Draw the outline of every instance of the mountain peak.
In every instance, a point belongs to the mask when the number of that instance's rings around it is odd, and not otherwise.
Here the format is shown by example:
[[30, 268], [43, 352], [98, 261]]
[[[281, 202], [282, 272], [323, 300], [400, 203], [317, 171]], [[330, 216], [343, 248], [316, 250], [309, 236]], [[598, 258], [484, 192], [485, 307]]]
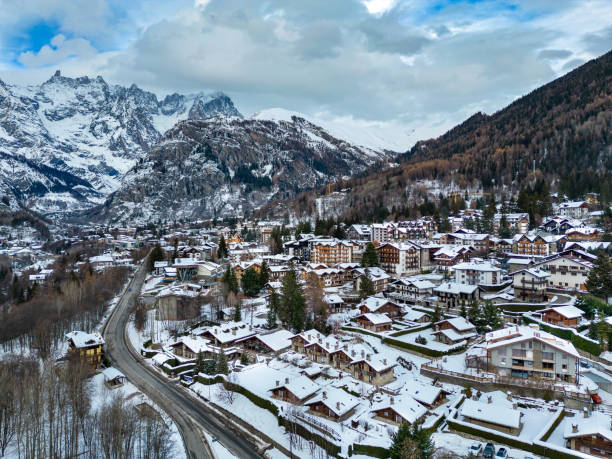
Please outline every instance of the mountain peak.
[[190, 110], [189, 109], [188, 119], [194, 120], [211, 118], [220, 115], [238, 117], [242, 118], [242, 114], [236, 109], [232, 101], [228, 96], [221, 92], [217, 92], [207, 96], [201, 94], [197, 95]]

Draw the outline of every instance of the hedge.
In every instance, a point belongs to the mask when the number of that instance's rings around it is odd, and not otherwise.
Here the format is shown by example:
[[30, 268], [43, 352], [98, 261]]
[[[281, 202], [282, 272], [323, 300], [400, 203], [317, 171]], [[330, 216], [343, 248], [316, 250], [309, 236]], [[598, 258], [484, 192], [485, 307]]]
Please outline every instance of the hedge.
[[542, 441], [547, 441], [550, 436], [552, 433], [558, 426], [561, 422], [565, 416], [565, 410], [562, 410], [560, 414], [547, 431], [540, 439]]
[[389, 334], [389, 336], [395, 337], [400, 336], [411, 333], [421, 331], [426, 329], [431, 328], [432, 324], [431, 325], [430, 323], [425, 325], [408, 329], [396, 332]]
[[226, 381], [224, 380], [223, 384], [225, 388], [232, 391], [237, 392], [241, 394], [247, 398], [253, 403], [259, 407], [267, 410], [277, 417], [278, 417], [278, 407], [268, 400], [262, 398], [240, 385]]
[[360, 333], [376, 337], [377, 338], [381, 339], [381, 336], [372, 332], [359, 328], [349, 327], [341, 327], [341, 329], [347, 331]]
[[143, 349], [142, 348], [141, 353], [145, 358], [150, 358], [154, 356], [159, 353], [156, 351], [150, 351]]
[[460, 353], [466, 350], [467, 345], [459, 346], [461, 347], [454, 348], [448, 351], [439, 351], [418, 345], [412, 343], [408, 343], [390, 338], [384, 338], [382, 341], [383, 343], [413, 351], [429, 356], [434, 357], [441, 357], [446, 355], [450, 355]]
[[353, 444], [353, 454], [356, 455], [360, 454], [378, 458], [385, 459], [389, 457], [389, 449], [386, 448], [369, 445]]
[[538, 305], [516, 304], [502, 304], [497, 306], [504, 311], [513, 312], [528, 312], [540, 310], [544, 307], [542, 304]]

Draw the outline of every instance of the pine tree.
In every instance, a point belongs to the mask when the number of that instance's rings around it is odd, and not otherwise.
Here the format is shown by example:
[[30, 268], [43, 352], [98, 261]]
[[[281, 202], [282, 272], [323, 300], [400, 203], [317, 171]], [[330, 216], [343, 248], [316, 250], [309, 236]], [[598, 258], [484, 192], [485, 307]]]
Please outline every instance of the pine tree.
[[361, 299], [374, 295], [375, 291], [374, 284], [370, 278], [366, 269], [366, 274], [361, 276], [360, 281], [359, 290], [359, 294]]
[[393, 443], [389, 451], [389, 457], [392, 459], [428, 459], [432, 457], [435, 447], [435, 445], [431, 438], [431, 434], [427, 430], [423, 430], [420, 425], [414, 424], [412, 426], [407, 423], [403, 423], [399, 428], [392, 438]]
[[230, 292], [237, 294], [239, 289], [238, 287], [238, 283], [237, 279], [233, 270], [230, 266], [228, 266], [222, 278], [222, 282], [227, 290], [228, 294]]
[[236, 305], [234, 310], [234, 314], [233, 318], [234, 322], [239, 322], [242, 320], [241, 309], [241, 303], [239, 300]]
[[361, 267], [372, 267], [379, 266], [379, 261], [378, 254], [374, 245], [369, 241], [362, 256], [361, 263]]
[[462, 301], [460, 309], [460, 316], [467, 319], [467, 311], [465, 305], [465, 303], [466, 302]]
[[269, 272], [268, 265], [266, 261], [263, 261], [259, 274], [259, 284], [261, 288], [264, 288], [265, 286], [269, 281]]
[[156, 261], [163, 261], [165, 258], [163, 251], [159, 243], [156, 243], [150, 253], [147, 264], [147, 268], [148, 272], [153, 271], [154, 267]]
[[226, 356], [225, 356], [223, 348], [221, 348], [217, 358], [216, 365], [216, 369], [215, 369], [217, 374], [228, 374], [229, 370]]
[[226, 244], [226, 243], [225, 239], [223, 235], [221, 235], [217, 251], [217, 256], [220, 260], [221, 259], [227, 258], [229, 254], [229, 250]]
[[276, 327], [276, 314], [275, 310], [270, 307], [269, 307], [268, 311], [267, 318], [266, 328], [271, 329], [277, 328]]
[[290, 327], [298, 333], [302, 331], [305, 323], [305, 300], [297, 278], [297, 274], [293, 268], [283, 276], [281, 290], [281, 296], [278, 311], [278, 316], [283, 324]]
[[593, 267], [589, 273], [588, 277], [585, 283], [587, 290], [592, 294], [598, 297], [606, 299], [612, 295], [612, 266], [608, 257], [604, 251], [599, 251], [597, 260], [595, 262]]
[[502, 327], [503, 321], [500, 316], [498, 308], [490, 301], [485, 301], [482, 311], [483, 320], [482, 321], [484, 326], [487, 326], [491, 328], [491, 330], [496, 330]]
[[194, 369], [194, 374], [197, 376], [198, 373], [203, 372], [204, 368], [204, 364], [202, 352], [199, 352], [197, 355], [195, 364]]
[[432, 323], [435, 323], [440, 321], [442, 317], [442, 314], [439, 305], [436, 305], [432, 314], [431, 319]]
[[474, 301], [470, 304], [470, 306], [467, 313], [468, 317], [468, 319], [471, 323], [475, 325], [480, 322], [481, 315], [481, 311], [478, 302]]
[[252, 267], [248, 267], [244, 272], [241, 278], [241, 285], [243, 291], [247, 296], [252, 297], [257, 295], [261, 289], [260, 280], [260, 276], [258, 272]]

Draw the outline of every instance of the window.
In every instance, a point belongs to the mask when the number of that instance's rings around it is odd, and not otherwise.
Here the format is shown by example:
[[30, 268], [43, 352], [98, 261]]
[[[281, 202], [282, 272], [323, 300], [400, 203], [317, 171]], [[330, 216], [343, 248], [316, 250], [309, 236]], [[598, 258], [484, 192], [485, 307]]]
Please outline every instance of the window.
[[505, 365], [506, 363], [506, 358], [504, 357], [502, 357], [500, 363], [501, 365]]
[[562, 368], [563, 370], [567, 370], [567, 364], [562, 364]]
[[552, 352], [542, 352], [542, 358], [545, 359], [550, 360], [554, 360], [554, 353]]

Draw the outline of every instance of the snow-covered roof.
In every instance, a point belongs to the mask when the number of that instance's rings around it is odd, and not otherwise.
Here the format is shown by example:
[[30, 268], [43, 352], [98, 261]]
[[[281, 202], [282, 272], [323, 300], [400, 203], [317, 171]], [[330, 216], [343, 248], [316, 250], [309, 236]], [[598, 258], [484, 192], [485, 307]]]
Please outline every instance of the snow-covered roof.
[[314, 382], [308, 377], [304, 375], [301, 375], [291, 380], [287, 383], [280, 385], [271, 389], [284, 388], [290, 392], [301, 401], [308, 397], [316, 393], [320, 389], [319, 385]]
[[512, 326], [489, 332], [485, 336], [486, 345], [487, 349], [492, 349], [527, 340], [534, 339], [568, 354], [576, 358], [581, 358], [573, 344], [569, 341], [563, 339], [549, 333], [542, 331], [536, 326]]
[[255, 337], [258, 339], [275, 352], [291, 347], [291, 343], [290, 338], [295, 335], [287, 330], [282, 329], [271, 333], [265, 334], [260, 334]]
[[416, 400], [427, 405], [432, 405], [443, 390], [439, 387], [431, 385], [425, 385], [420, 383], [416, 381], [410, 381], [410, 383], [405, 385], [401, 392], [408, 394]]
[[399, 308], [399, 305], [388, 299], [374, 296], [370, 296], [362, 301], [359, 306], [366, 306], [370, 311], [374, 312], [386, 304], [390, 304]]
[[459, 294], [463, 293], [466, 294], [473, 294], [479, 287], [475, 285], [470, 285], [462, 284], [454, 282], [448, 282], [442, 284], [434, 289], [434, 292], [442, 293]]
[[357, 317], [358, 319], [360, 318], [364, 318], [370, 322], [375, 325], [388, 324], [392, 323], [392, 321], [386, 314], [366, 313]]
[[553, 311], [564, 317], [567, 319], [581, 318], [583, 314], [582, 310], [574, 306], [570, 305], [565, 306], [553, 307], [542, 310], [539, 312]]
[[476, 420], [494, 424], [515, 429], [520, 427], [521, 411], [510, 409], [499, 405], [495, 403], [484, 403], [470, 399], [464, 401], [461, 407], [461, 415]]
[[[568, 439], [570, 438], [595, 435], [601, 435], [609, 441], [612, 441], [612, 428], [611, 430], [612, 418], [608, 415], [597, 411], [593, 411], [588, 418], [580, 417], [576, 416], [572, 418], [568, 418], [567, 422], [565, 423], [564, 438]], [[577, 431], [573, 432], [573, 426], [577, 426]]]
[[111, 381], [117, 378], [125, 378], [125, 375], [122, 373], [117, 369], [113, 367], [105, 368], [102, 372], [104, 376], [105, 381]]
[[462, 317], [453, 317], [455, 318], [446, 319], [439, 321], [434, 325], [438, 325], [443, 323], [447, 323], [451, 326], [458, 331], [463, 332], [474, 330], [476, 327], [466, 319]]
[[442, 329], [444, 330], [439, 330], [432, 333], [432, 335], [441, 334], [447, 337], [451, 341], [456, 343], [472, 337], [476, 336], [476, 332], [469, 333], [465, 333], [461, 334], [452, 329]]
[[390, 409], [394, 411], [402, 417], [406, 421], [411, 424], [418, 420], [420, 418], [427, 412], [426, 408], [419, 403], [414, 399], [408, 395], [404, 395], [396, 397], [385, 397], [380, 401], [374, 402], [370, 411], [376, 411]]
[[319, 393], [312, 399], [306, 402], [305, 405], [308, 406], [316, 403], [321, 402], [337, 416], [340, 417], [349, 412], [359, 404], [359, 399], [347, 393], [341, 389], [330, 387], [326, 387], [326, 390]]
[[483, 261], [471, 261], [469, 262], [462, 262], [454, 265], [453, 269], [456, 270], [484, 271], [485, 272], [498, 272], [502, 270], [491, 263]]
[[65, 335], [66, 339], [71, 341], [75, 347], [79, 348], [86, 347], [102, 345], [106, 344], [103, 338], [98, 332], [91, 333], [87, 333], [82, 331], [73, 331]]

